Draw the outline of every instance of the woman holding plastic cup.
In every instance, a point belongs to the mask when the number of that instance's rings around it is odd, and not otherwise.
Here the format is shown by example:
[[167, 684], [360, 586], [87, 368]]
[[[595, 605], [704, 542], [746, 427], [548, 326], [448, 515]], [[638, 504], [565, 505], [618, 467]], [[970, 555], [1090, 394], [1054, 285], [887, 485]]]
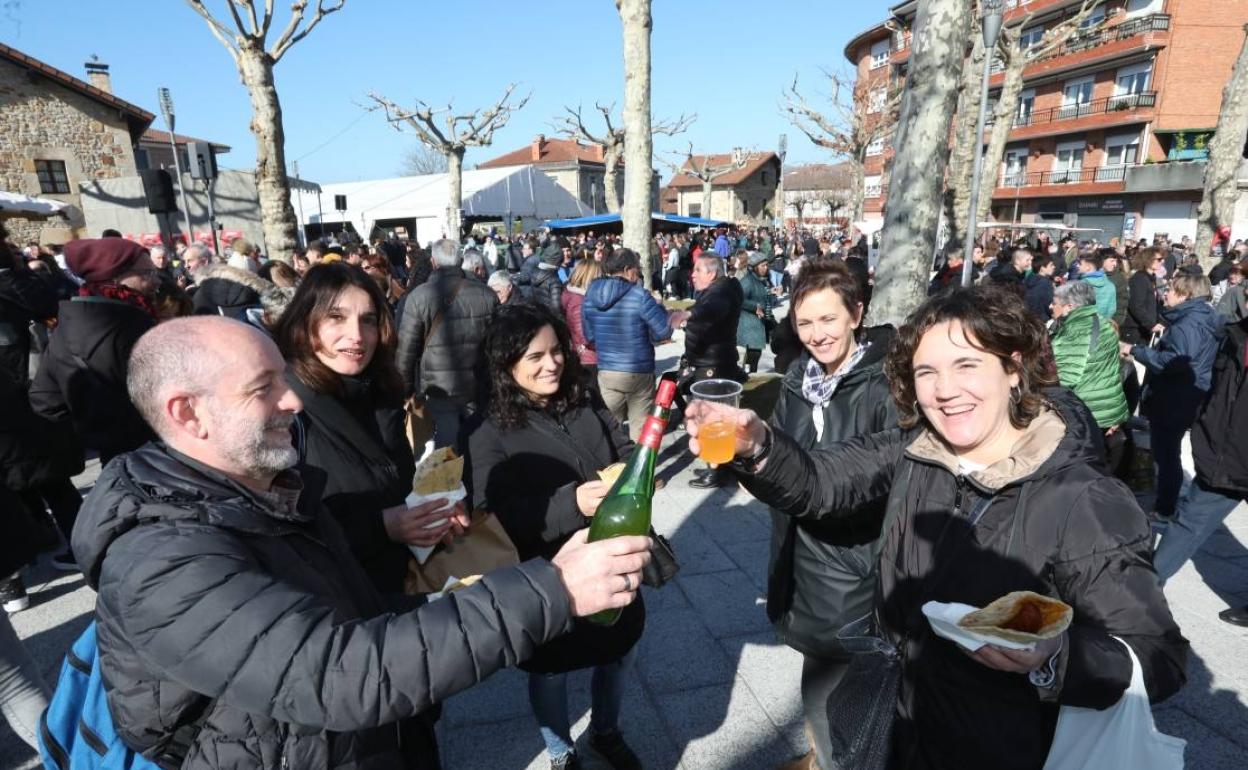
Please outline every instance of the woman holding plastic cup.
[[[734, 425], [735, 471], [744, 486], [760, 500], [803, 521], [837, 518], [881, 496], [887, 500], [878, 561], [874, 606], [880, 633], [902, 652], [902, 677], [892, 738], [892, 768], [976, 767], [1039, 770], [1047, 757], [1060, 705], [1105, 709], [1117, 703], [1130, 683], [1133, 665], [1124, 641], [1139, 659], [1148, 696], [1156, 703], [1183, 685], [1187, 645], [1172, 618], [1151, 565], [1151, 532], [1147, 521], [1128, 489], [1105, 473], [1099, 432], [1086, 407], [1069, 390], [1058, 388], [1043, 355], [1045, 330], [1017, 297], [991, 287], [973, 287], [933, 296], [910, 316], [890, 350], [884, 366], [901, 427], [809, 452], [750, 412], [704, 401], [692, 402], [685, 414], [693, 451], [699, 451], [702, 425], [721, 420]], [[1074, 609], [1070, 629], [1023, 651], [987, 645], [972, 653], [934, 633], [921, 610], [928, 601], [984, 606], [1012, 591], [1028, 590], [1060, 599]]]
[[429, 546], [462, 531], [468, 520], [463, 502], [451, 507], [446, 500], [433, 500], [409, 509], [403, 502], [412, 489], [414, 458], [405, 433], [401, 386], [394, 360], [396, 333], [384, 293], [362, 270], [340, 262], [313, 266], [301, 282], [274, 333], [288, 365], [287, 380], [304, 405], [299, 418], [309, 482], [324, 479], [323, 503], [341, 527], [353, 554], [382, 593], [401, 593], [411, 553], [408, 545]]

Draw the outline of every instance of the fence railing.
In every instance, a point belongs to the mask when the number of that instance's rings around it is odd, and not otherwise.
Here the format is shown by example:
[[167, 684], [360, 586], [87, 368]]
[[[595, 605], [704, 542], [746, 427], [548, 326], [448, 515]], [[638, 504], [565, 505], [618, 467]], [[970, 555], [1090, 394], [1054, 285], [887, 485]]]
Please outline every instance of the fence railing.
[[[1124, 40], [1150, 32], [1169, 30], [1171, 25], [1171, 17], [1167, 14], [1159, 13], [1125, 21], [1112, 26], [1100, 26], [1074, 35], [1060, 46], [1044, 56], [1035, 58], [1031, 63], [1090, 50], [1109, 43]], [[993, 73], [1002, 71], [1005, 65], [998, 59], [994, 59], [991, 69]]]
[[1125, 182], [1128, 165], [1112, 165], [1093, 168], [1085, 168], [1070, 170], [1057, 170], [1041, 172], [1006, 172], [1001, 175], [998, 187], [1011, 188], [1019, 188], [1052, 185], [1091, 183]]
[[1151, 108], [1156, 106], [1157, 94], [1154, 90], [1139, 93], [1118, 95], [1077, 104], [1071, 104], [1045, 110], [1033, 111], [1027, 114], [1015, 114], [1012, 124], [1015, 128], [1047, 124], [1062, 121], [1071, 120], [1098, 114], [1128, 111], [1141, 108]]

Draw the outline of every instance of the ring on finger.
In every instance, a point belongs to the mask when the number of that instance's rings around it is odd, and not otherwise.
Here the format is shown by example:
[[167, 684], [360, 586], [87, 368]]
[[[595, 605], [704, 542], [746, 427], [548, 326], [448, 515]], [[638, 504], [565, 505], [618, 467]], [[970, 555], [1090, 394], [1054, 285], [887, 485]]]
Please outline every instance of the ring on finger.
[[631, 576], [627, 574], [622, 575], [625, 582], [625, 587], [623, 592], [632, 592], [633, 588]]

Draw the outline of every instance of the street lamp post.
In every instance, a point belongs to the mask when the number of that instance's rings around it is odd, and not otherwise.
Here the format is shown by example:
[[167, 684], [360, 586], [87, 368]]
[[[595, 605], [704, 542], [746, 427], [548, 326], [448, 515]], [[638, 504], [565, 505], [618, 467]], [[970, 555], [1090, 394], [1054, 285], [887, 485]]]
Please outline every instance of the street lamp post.
[[186, 229], [187, 247], [192, 243], [193, 236], [190, 217], [181, 165], [176, 143], [175, 132], [175, 114], [171, 94], [169, 88], [161, 87], [158, 91], [158, 101], [168, 129], [171, 148], [173, 154]]
[[962, 286], [970, 286], [972, 281], [973, 262], [972, 257], [977, 231], [977, 217], [983, 169], [983, 135], [986, 123], [989, 87], [993, 57], [1003, 22], [1004, 0], [979, 0], [980, 4], [984, 53], [984, 59], [979, 111], [975, 135], [973, 176], [964, 248], [964, 259], [962, 281]]

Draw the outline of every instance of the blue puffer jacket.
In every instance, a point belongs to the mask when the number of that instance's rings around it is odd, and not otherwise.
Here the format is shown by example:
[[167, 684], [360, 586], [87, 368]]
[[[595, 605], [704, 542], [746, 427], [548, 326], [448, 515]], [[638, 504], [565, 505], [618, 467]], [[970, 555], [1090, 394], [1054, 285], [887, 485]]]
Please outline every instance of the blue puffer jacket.
[[653, 373], [655, 369], [654, 345], [673, 336], [667, 312], [641, 287], [619, 277], [607, 277], [594, 280], [587, 291], [582, 310], [584, 335], [587, 341], [598, 350], [598, 370], [633, 373]]
[[1160, 313], [1169, 325], [1155, 349], [1136, 344], [1131, 351], [1132, 356], [1147, 368], [1141, 411], [1152, 420], [1186, 427], [1191, 425], [1212, 384], [1212, 368], [1219, 344], [1220, 320], [1206, 299], [1189, 299]]

